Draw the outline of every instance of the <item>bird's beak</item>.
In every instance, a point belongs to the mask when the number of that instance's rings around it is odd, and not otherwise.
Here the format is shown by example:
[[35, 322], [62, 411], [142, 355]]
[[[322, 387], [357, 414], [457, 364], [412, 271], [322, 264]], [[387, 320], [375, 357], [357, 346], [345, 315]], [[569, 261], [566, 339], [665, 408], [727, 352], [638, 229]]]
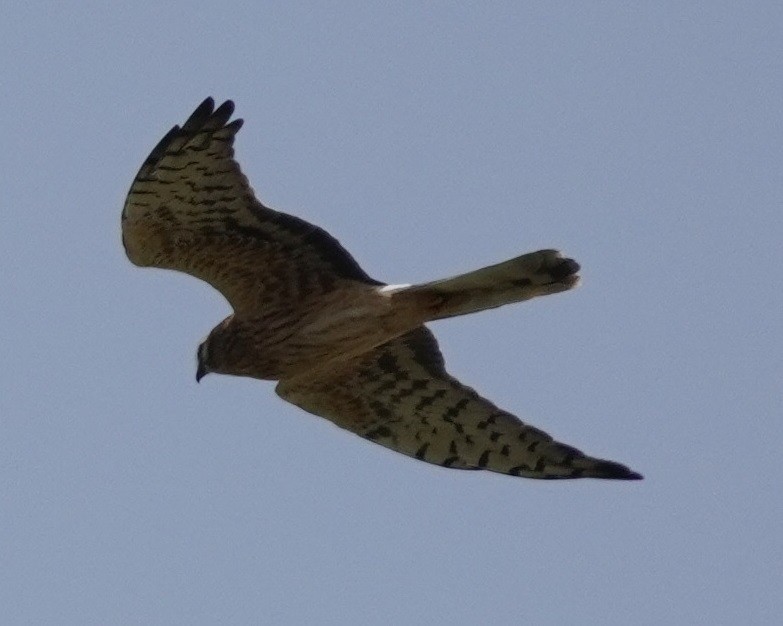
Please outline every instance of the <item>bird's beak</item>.
[[198, 383], [208, 372], [206, 368], [203, 363], [199, 363], [197, 368], [196, 377], [196, 382]]

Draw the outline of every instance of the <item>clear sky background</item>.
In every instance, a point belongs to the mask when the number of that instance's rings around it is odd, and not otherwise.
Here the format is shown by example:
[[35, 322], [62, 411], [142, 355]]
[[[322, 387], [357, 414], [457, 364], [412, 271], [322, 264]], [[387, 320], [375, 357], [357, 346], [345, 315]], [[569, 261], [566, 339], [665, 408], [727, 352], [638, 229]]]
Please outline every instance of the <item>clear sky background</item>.
[[[3, 624], [566, 624], [780, 624], [783, 614], [783, 121], [783, 6], [780, 2], [294, 3], [247, 2], [81, 3], [31, 1], [6, 4], [0, 26], [2, 120], [0, 261], [0, 604]], [[647, 476], [643, 482], [574, 481], [544, 482], [438, 468], [389, 452], [278, 400], [270, 383], [213, 376], [195, 384], [195, 347], [230, 308], [209, 286], [184, 275], [136, 268], [126, 260], [120, 241], [120, 210], [130, 182], [153, 144], [207, 96], [234, 100], [246, 124], [238, 137], [237, 154], [261, 200], [328, 228], [375, 277], [391, 282], [421, 281], [462, 272], [540, 248], [557, 246], [583, 263], [583, 287], [570, 293], [433, 325], [452, 372], [503, 407], [587, 452], [624, 462]]]

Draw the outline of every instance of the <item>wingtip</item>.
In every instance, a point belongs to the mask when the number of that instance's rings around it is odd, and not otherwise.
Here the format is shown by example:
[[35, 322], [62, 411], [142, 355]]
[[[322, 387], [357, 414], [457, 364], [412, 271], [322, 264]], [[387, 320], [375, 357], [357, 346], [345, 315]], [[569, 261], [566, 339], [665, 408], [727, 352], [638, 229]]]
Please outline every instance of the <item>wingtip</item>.
[[198, 105], [183, 126], [183, 127], [187, 127], [189, 122], [206, 119], [210, 117], [214, 110], [215, 103], [213, 97], [207, 97]]
[[[225, 101], [215, 110], [213, 114], [215, 117], [224, 118], [227, 120], [230, 118], [234, 111], [235, 107], [235, 103], [230, 99]], [[212, 98], [207, 99], [213, 102]]]
[[638, 473], [619, 463], [608, 461], [604, 461], [597, 466], [595, 477], [599, 478], [621, 480], [641, 480], [644, 478], [642, 474]]
[[183, 125], [183, 129], [187, 130], [200, 128], [205, 123], [212, 118], [221, 119], [223, 124], [228, 121], [233, 113], [235, 106], [233, 100], [225, 100], [216, 110], [214, 98], [210, 96], [204, 99], [196, 108]]

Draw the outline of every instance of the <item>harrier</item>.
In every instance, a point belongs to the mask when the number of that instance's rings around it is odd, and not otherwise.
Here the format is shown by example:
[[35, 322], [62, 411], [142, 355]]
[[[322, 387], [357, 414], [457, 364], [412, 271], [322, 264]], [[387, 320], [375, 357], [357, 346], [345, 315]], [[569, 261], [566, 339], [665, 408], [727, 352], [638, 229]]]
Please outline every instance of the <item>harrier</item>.
[[234, 312], [215, 327], [197, 350], [197, 381], [209, 372], [279, 381], [275, 389], [281, 398], [372, 441], [422, 461], [453, 468], [479, 469], [532, 478], [574, 478], [641, 479], [641, 475], [618, 463], [590, 457], [499, 408], [447, 373], [438, 345], [426, 322], [475, 312], [571, 289], [577, 284], [579, 265], [554, 250], [542, 250], [458, 276], [415, 285], [389, 285], [371, 278], [333, 236], [322, 229], [296, 217], [268, 208], [258, 201], [233, 155], [233, 142], [243, 120], [229, 121], [235, 107], [230, 100], [216, 108], [208, 97], [181, 126], [168, 132], [145, 160], [131, 186], [122, 214], [122, 240], [129, 260], [136, 265], [178, 270], [208, 282], [225, 296]]

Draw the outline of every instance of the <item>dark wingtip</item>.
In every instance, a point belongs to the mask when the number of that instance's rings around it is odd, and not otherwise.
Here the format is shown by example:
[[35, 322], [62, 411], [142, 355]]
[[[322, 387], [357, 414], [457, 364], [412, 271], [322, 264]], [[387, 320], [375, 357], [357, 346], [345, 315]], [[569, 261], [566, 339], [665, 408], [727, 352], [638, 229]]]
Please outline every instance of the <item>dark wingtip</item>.
[[204, 99], [201, 104], [197, 107], [196, 111], [202, 113], [207, 111], [211, 112], [214, 108], [215, 100], [210, 96]]
[[[227, 121], [233, 113], [235, 108], [235, 103], [231, 100], [226, 100], [215, 110], [213, 115], [219, 118], [223, 118]], [[210, 97], [209, 100], [213, 100]]]
[[630, 469], [622, 464], [610, 461], [600, 461], [595, 464], [590, 473], [597, 478], [623, 480], [643, 480], [643, 475]]
[[190, 132], [199, 129], [212, 114], [214, 109], [214, 99], [211, 97], [206, 97], [188, 118], [182, 126], [182, 131]]
[[217, 131], [223, 128], [229, 128], [234, 134], [238, 131], [242, 123], [239, 119], [229, 124], [229, 121], [234, 112], [235, 106], [233, 100], [226, 100], [216, 108], [214, 99], [209, 97], [202, 102], [191, 115], [183, 126], [183, 130], [193, 134], [203, 131]]
[[182, 126], [182, 130], [186, 132], [191, 133], [199, 131], [206, 126], [211, 129], [215, 130], [227, 124], [236, 107], [232, 100], [227, 100], [215, 109], [215, 100], [211, 97], [206, 97], [193, 112]]

